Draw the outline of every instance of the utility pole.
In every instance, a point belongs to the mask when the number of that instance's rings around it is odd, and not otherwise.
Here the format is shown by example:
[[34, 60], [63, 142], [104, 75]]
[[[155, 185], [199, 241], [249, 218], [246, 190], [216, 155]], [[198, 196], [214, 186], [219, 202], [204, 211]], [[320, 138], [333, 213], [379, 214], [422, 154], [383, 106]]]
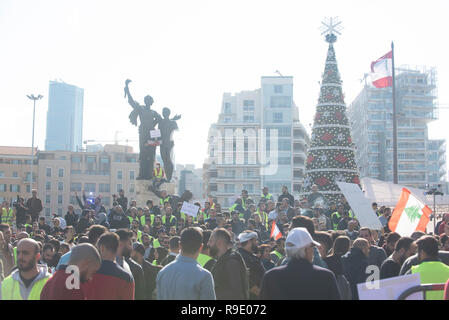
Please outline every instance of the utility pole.
[[41, 99], [43, 96], [39, 94], [36, 98], [33, 93], [32, 95], [27, 95], [27, 97], [31, 100], [33, 100], [33, 116], [32, 135], [32, 140], [31, 159], [31, 163], [30, 182], [30, 193], [32, 192], [33, 188], [33, 175], [34, 155], [34, 138], [35, 118], [35, 113], [36, 101]]

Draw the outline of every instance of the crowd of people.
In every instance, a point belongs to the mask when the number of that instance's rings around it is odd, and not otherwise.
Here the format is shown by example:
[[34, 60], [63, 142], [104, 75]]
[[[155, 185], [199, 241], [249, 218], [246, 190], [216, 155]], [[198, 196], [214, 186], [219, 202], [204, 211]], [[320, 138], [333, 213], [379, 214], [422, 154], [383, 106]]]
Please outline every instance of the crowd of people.
[[[371, 204], [382, 225], [383, 230], [373, 230], [361, 226], [343, 195], [338, 203], [327, 203], [315, 184], [307, 197], [295, 199], [285, 185], [277, 199], [264, 187], [257, 202], [250, 198], [244, 189], [233, 205], [225, 210], [213, 197], [204, 203], [195, 202], [199, 209], [196, 215], [189, 215], [181, 211], [183, 201], [191, 201], [193, 195], [188, 190], [180, 196], [170, 195], [164, 190], [156, 192], [160, 202], [148, 200], [145, 204], [128, 201], [122, 189], [114, 198], [112, 208], [105, 208], [99, 196], [92, 202], [83, 194], [75, 197], [82, 214], [77, 214], [74, 206], [70, 205], [64, 217], [54, 215], [50, 223], [40, 215], [42, 204], [34, 189], [32, 198], [25, 201], [19, 195], [15, 204], [1, 203], [0, 246], [0, 300], [92, 299], [103, 300], [200, 299], [215, 300], [296, 299], [358, 299], [357, 284], [367, 282], [367, 266], [376, 266], [382, 279], [420, 272], [421, 283], [446, 283], [449, 279], [449, 214], [445, 214], [432, 233], [415, 232], [407, 238], [389, 230], [388, 224], [393, 208]], [[449, 299], [449, 291], [446, 284], [446, 290], [428, 293], [427, 299]]]

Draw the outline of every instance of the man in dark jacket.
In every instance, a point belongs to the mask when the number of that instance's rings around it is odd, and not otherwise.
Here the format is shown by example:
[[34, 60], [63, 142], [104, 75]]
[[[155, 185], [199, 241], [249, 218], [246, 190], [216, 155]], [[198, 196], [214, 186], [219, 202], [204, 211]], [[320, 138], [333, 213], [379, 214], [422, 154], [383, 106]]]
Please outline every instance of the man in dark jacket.
[[387, 256], [384, 249], [380, 247], [374, 245], [374, 241], [371, 230], [368, 228], [364, 227], [359, 230], [359, 237], [366, 239], [370, 244], [370, 247], [368, 261], [368, 265], [376, 265], [380, 269], [382, 265], [382, 263], [386, 260]]
[[118, 202], [118, 203], [122, 208], [125, 213], [128, 209], [128, 200], [124, 195], [124, 190], [122, 189], [120, 190], [119, 191], [119, 197], [118, 197], [115, 195], [113, 195], [113, 200]]
[[314, 247], [321, 245], [314, 241], [306, 228], [295, 228], [290, 230], [286, 240], [286, 251], [290, 261], [285, 265], [274, 268], [265, 273], [262, 282], [260, 294], [260, 299], [269, 300], [341, 300], [340, 294], [334, 274], [330, 271], [312, 264], [314, 256]]
[[162, 266], [153, 265], [144, 259], [145, 249], [143, 245], [136, 241], [133, 245], [133, 249], [131, 254], [131, 258], [135, 261], [140, 265], [141, 265], [143, 270], [145, 283], [145, 300], [156, 300], [156, 291], [155, 293], [156, 285], [156, 278], [158, 273], [162, 268]]
[[369, 242], [365, 239], [359, 238], [354, 241], [353, 246], [349, 252], [342, 257], [343, 268], [344, 274], [350, 284], [352, 294], [354, 301], [359, 299], [358, 293], [357, 284], [366, 282], [367, 277], [370, 276], [366, 273], [366, 269], [368, 265], [368, 260], [370, 248]]
[[289, 194], [287, 186], [284, 185], [282, 188], [282, 193], [278, 198], [278, 202], [282, 202], [282, 199], [287, 198], [289, 201], [289, 205], [290, 207], [294, 207], [294, 197], [290, 194]]
[[79, 217], [78, 216], [74, 211], [74, 209], [73, 205], [69, 205], [68, 208], [68, 210], [64, 218], [66, 221], [67, 226], [72, 226], [75, 228], [76, 228], [78, 221]]
[[211, 272], [214, 278], [215, 290], [217, 300], [247, 300], [249, 297], [249, 287], [248, 276], [246, 266], [242, 257], [240, 254], [232, 249], [231, 236], [227, 230], [222, 228], [219, 228], [214, 230], [209, 240], [208, 244], [210, 248], [210, 256], [217, 258], [217, 262]]
[[249, 277], [250, 299], [257, 299], [260, 293], [260, 286], [265, 270], [261, 261], [254, 253], [258, 250], [258, 235], [255, 231], [246, 230], [238, 236], [240, 247], [238, 251], [241, 255], [246, 265], [249, 270]]
[[118, 205], [114, 207], [109, 216], [109, 220], [110, 228], [112, 229], [129, 228], [130, 224], [128, 217], [124, 214], [122, 207]]
[[37, 190], [33, 188], [32, 193], [32, 198], [29, 198], [26, 203], [26, 207], [29, 209], [28, 213], [31, 214], [32, 220], [33, 222], [38, 220], [40, 212], [44, 209], [43, 208], [42, 201], [41, 200], [37, 198]]

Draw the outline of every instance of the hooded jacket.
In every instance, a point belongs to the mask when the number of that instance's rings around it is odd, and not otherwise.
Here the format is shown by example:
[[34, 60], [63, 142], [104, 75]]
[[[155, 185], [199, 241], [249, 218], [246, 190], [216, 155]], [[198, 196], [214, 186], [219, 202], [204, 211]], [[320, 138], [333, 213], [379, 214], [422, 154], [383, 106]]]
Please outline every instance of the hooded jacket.
[[349, 252], [342, 256], [343, 272], [349, 283], [351, 288], [352, 295], [354, 300], [358, 300], [358, 295], [357, 284], [365, 282], [368, 276], [366, 273], [366, 269], [368, 265], [368, 259], [360, 248], [353, 247]]
[[[39, 272], [37, 276], [29, 286], [28, 288], [26, 287], [21, 278], [19, 272], [19, 270], [17, 269], [11, 273], [11, 275], [7, 277], [4, 281], [0, 283], [0, 300], [4, 299], [3, 298], [2, 295], [3, 287], [8, 278], [12, 278], [14, 281], [19, 283], [20, 290], [20, 294], [23, 300], [28, 300], [30, 294], [35, 284], [41, 280], [45, 279], [45, 283], [51, 276], [51, 275], [48, 271], [47, 267], [43, 265], [38, 265]], [[40, 292], [39, 295], [40, 297]]]

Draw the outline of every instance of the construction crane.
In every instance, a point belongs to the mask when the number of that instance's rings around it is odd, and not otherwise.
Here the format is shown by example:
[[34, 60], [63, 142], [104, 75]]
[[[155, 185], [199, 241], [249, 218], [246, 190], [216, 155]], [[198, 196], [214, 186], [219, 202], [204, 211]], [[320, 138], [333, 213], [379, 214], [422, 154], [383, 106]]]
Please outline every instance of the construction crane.
[[118, 145], [119, 141], [125, 141], [127, 146], [129, 142], [137, 142], [140, 140], [136, 139], [125, 139], [119, 140], [118, 137], [118, 133], [121, 133], [121, 131], [115, 131], [114, 138], [114, 140], [99, 140], [93, 139], [85, 140], [84, 139], [83, 144], [87, 145], [85, 144], [89, 143], [98, 142], [107, 143], [114, 142], [115, 145]]

